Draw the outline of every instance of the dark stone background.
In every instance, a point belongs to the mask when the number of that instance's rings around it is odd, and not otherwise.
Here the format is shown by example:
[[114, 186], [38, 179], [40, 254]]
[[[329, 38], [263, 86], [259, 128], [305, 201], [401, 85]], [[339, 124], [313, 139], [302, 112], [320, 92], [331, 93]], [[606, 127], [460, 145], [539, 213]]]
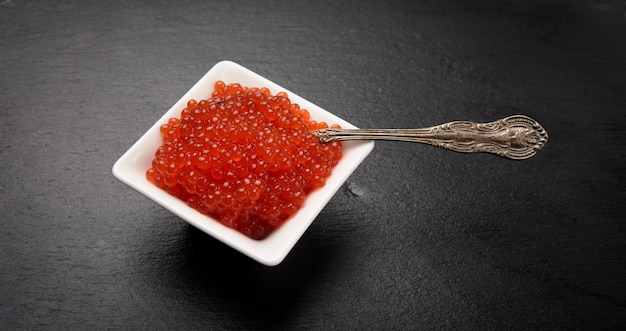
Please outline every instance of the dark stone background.
[[[5, 329], [215, 329], [219, 328], [342, 329], [617, 329], [626, 325], [626, 214], [623, 207], [626, 196], [624, 129], [626, 117], [626, 5], [625, 1], [476, 1], [326, 1], [304, 2], [256, 1], [38, 1], [2, 0], [0, 8], [0, 328]], [[551, 135], [545, 150], [529, 160], [516, 162], [489, 155], [465, 155], [414, 144], [381, 142], [326, 207], [285, 261], [277, 267], [264, 267], [197, 230], [113, 178], [111, 165], [185, 92], [214, 64], [225, 58], [240, 63], [360, 127], [423, 127], [454, 120], [489, 121], [521, 112], [540, 121]]]

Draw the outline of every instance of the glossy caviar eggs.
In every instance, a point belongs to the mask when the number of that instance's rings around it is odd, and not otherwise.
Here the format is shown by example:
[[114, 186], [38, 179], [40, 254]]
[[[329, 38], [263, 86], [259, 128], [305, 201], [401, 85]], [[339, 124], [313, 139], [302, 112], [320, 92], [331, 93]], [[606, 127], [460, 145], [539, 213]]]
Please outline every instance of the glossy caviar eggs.
[[237, 83], [227, 84], [218, 80], [210, 97], [203, 100], [189, 100], [178, 118], [171, 118], [159, 128], [164, 142], [157, 150], [151, 166], [145, 174], [148, 180], [169, 193], [185, 201], [189, 206], [254, 239], [263, 239], [298, 211], [310, 191], [322, 187], [341, 157], [341, 142], [323, 144], [308, 131], [329, 127], [326, 123], [312, 120], [308, 112], [289, 100], [288, 95], [282, 91], [273, 96], [267, 88], [249, 88]]

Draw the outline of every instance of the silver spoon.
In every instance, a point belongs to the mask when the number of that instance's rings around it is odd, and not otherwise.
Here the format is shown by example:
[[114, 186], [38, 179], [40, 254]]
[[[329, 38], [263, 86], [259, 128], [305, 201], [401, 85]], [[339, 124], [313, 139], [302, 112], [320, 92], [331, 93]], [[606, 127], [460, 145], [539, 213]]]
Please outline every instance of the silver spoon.
[[522, 115], [515, 115], [487, 123], [477, 123], [466, 121], [455, 121], [431, 127], [414, 129], [338, 129], [330, 128], [311, 131], [323, 143], [335, 141], [358, 140], [386, 140], [422, 143], [458, 152], [468, 153], [485, 152], [494, 154], [510, 159], [521, 160], [530, 158], [543, 148], [548, 139], [548, 134], [538, 122], [529, 117]]

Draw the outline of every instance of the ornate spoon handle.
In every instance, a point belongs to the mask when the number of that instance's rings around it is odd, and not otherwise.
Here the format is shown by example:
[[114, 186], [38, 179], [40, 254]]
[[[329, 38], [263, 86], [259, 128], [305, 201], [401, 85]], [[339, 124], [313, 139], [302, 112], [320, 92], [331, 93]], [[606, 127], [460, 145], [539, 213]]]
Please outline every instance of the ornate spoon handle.
[[543, 148], [548, 139], [548, 134], [540, 124], [529, 117], [522, 115], [514, 115], [499, 120], [487, 123], [477, 123], [465, 121], [455, 121], [427, 128], [407, 129], [326, 129], [312, 131], [322, 143], [344, 140], [388, 140], [414, 142], [427, 144], [458, 152], [468, 153], [483, 152], [495, 154], [506, 158], [520, 160], [530, 158]]

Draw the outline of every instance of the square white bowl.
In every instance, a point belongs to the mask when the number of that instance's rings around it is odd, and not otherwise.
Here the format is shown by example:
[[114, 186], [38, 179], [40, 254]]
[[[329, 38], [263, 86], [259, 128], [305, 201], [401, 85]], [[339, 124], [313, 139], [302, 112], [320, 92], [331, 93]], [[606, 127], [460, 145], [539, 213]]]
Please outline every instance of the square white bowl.
[[221, 80], [228, 84], [236, 82], [249, 87], [268, 87], [273, 95], [284, 90], [292, 102], [309, 111], [311, 118], [319, 122], [324, 121], [330, 124], [338, 124], [345, 128], [356, 128], [355, 126], [259, 75], [235, 63], [228, 61], [221, 61], [212, 68], [146, 132], [114, 165], [112, 171], [116, 178], [162, 206], [192, 225], [262, 264], [273, 266], [281, 263], [305, 231], [336, 192], [374, 147], [374, 141], [357, 141], [343, 142], [342, 157], [323, 187], [310, 193], [299, 211], [292, 217], [263, 240], [254, 240], [233, 229], [224, 226], [220, 222], [189, 207], [186, 203], [155, 186], [146, 179], [146, 172], [150, 167], [156, 151], [163, 141], [158, 128], [172, 117], [180, 117], [180, 113], [190, 99], [206, 99], [211, 95], [215, 81]]

